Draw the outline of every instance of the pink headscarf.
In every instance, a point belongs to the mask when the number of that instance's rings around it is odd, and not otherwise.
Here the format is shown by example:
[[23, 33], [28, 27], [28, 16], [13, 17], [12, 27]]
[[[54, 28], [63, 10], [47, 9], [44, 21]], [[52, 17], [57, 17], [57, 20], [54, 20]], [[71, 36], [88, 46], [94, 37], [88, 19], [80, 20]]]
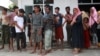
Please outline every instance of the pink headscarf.
[[97, 11], [95, 7], [93, 7], [90, 9], [94, 11], [93, 12], [92, 15], [90, 11], [90, 13], [89, 24], [90, 28], [96, 21], [97, 24]]
[[78, 13], [77, 11], [77, 14], [73, 14], [73, 21], [76, 20], [77, 16], [78, 16], [82, 13], [81, 12], [79, 8], [75, 8], [73, 9], [77, 9]]

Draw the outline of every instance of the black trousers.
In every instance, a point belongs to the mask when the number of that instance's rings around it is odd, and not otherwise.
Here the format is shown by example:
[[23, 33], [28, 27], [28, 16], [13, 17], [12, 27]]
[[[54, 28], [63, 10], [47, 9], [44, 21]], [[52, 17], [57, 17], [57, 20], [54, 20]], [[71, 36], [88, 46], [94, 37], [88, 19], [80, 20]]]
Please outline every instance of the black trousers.
[[16, 36], [15, 27], [11, 26], [10, 27], [10, 38], [15, 38]]
[[20, 50], [21, 48], [25, 49], [26, 47], [26, 41], [25, 32], [20, 32], [22, 33], [16, 33], [17, 46], [17, 49]]
[[7, 25], [2, 25], [2, 45], [6, 44], [4, 43], [9, 43], [9, 36], [10, 38], [9, 33], [9, 26]]
[[67, 32], [67, 36], [68, 44], [71, 44], [72, 34], [72, 26], [71, 28], [70, 24], [67, 24], [66, 28]]
[[97, 29], [97, 34], [99, 44], [100, 42], [100, 29]]

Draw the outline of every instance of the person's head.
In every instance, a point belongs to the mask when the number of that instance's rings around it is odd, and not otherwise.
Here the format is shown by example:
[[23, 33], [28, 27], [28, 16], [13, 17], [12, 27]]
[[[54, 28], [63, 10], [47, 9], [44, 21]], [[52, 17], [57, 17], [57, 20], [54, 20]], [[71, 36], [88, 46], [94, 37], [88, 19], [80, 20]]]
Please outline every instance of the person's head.
[[24, 16], [25, 11], [23, 9], [19, 9], [18, 14], [18, 16]]
[[70, 7], [68, 5], [65, 9], [68, 14], [70, 13]]
[[18, 13], [18, 8], [19, 7], [15, 6], [14, 5], [13, 10], [15, 13]]
[[82, 19], [85, 19], [83, 18], [88, 17], [89, 19], [89, 16], [87, 12], [86, 11], [82, 11]]
[[100, 16], [100, 11], [98, 11], [98, 16]]
[[55, 9], [55, 13], [59, 13], [60, 9], [61, 8], [57, 7]]
[[97, 11], [95, 7], [91, 7], [90, 12], [91, 17], [92, 16], [98, 13], [97, 12]]
[[74, 16], [75, 15], [80, 14], [80, 12], [81, 12], [79, 8], [74, 8], [73, 11]]
[[7, 9], [5, 8], [2, 9], [2, 14], [7, 14]]
[[50, 13], [50, 9], [51, 10], [49, 5], [45, 5], [45, 11], [46, 13]]
[[29, 13], [28, 16], [30, 18], [32, 18], [32, 13]]
[[41, 11], [41, 9], [39, 5], [35, 5], [34, 7], [34, 11], [33, 9], [34, 13], [37, 13]]
[[89, 18], [88, 17], [84, 17], [86, 18], [83, 18], [83, 23], [88, 23], [89, 22]]

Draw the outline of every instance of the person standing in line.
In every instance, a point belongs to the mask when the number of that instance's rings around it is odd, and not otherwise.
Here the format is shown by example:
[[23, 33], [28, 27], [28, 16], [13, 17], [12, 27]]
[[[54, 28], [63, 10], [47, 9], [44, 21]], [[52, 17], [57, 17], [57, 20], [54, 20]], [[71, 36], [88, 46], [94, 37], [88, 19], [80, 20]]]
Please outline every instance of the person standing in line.
[[82, 19], [84, 31], [84, 48], [88, 49], [89, 48], [91, 44], [90, 37], [90, 31], [89, 22], [89, 18], [88, 14], [84, 11], [82, 11]]
[[88, 17], [84, 17], [83, 19], [83, 23], [84, 33], [84, 48], [87, 48], [87, 50], [90, 46], [90, 38], [89, 25], [89, 18]]
[[65, 20], [64, 24], [67, 23], [66, 27], [67, 33], [67, 41], [68, 45], [72, 45], [71, 44], [72, 33], [71, 28], [72, 28], [70, 24], [72, 20], [72, 14], [70, 12], [70, 7], [66, 7], [65, 9], [66, 11]]
[[0, 49], [4, 49], [5, 45], [4, 47], [4, 44], [9, 42], [9, 21], [7, 17], [7, 10], [8, 9], [4, 8], [2, 10], [2, 15], [0, 19], [0, 20], [2, 24], [2, 36], [1, 34], [2, 38], [2, 47]]
[[13, 12], [11, 12], [8, 16], [9, 20], [10, 32], [10, 48], [13, 52], [14, 51], [13, 42], [13, 40], [16, 36], [15, 27], [14, 22], [14, 18], [18, 13], [18, 7], [16, 6], [13, 7]]
[[97, 26], [97, 32], [98, 42], [98, 46], [100, 49], [100, 11], [98, 11], [98, 20], [99, 24]]
[[42, 36], [42, 31], [43, 23], [43, 19], [42, 21], [43, 15], [41, 14], [41, 10], [40, 6], [36, 5], [34, 7], [34, 14], [32, 14], [32, 19], [33, 17], [32, 24], [32, 32], [34, 40], [33, 46], [33, 50], [32, 53], [36, 53], [36, 50], [37, 46], [38, 46], [40, 50], [39, 54], [42, 54], [42, 44], [43, 46], [42, 41], [43, 41]]
[[[21, 40], [22, 44], [21, 42], [22, 48], [23, 50], [26, 50], [27, 45], [26, 40], [25, 30], [23, 33], [23, 39]], [[24, 14], [23, 16], [24, 20], [24, 29], [26, 29], [27, 23], [27, 18]]]
[[27, 22], [28, 28], [28, 35], [31, 48], [32, 46], [32, 40], [31, 36], [32, 36], [31, 32], [32, 20], [32, 13], [29, 13], [28, 16], [28, 24]]
[[45, 52], [42, 54], [45, 55], [50, 52], [51, 52], [52, 48], [51, 45], [52, 41], [53, 29], [53, 13], [51, 13], [51, 10], [49, 5], [45, 5], [45, 13], [43, 19], [44, 31], [44, 44]]
[[22, 46], [20, 45], [22, 45], [21, 41], [23, 40], [24, 36], [23, 31], [24, 33], [24, 20], [23, 16], [25, 12], [24, 11], [23, 9], [19, 9], [18, 14], [18, 15], [14, 17], [14, 20], [15, 24], [14, 22], [15, 26], [16, 34], [17, 46], [17, 50], [21, 50], [20, 51], [22, 50]]
[[70, 25], [72, 26], [72, 42], [73, 52], [74, 54], [78, 54], [84, 46], [84, 42], [83, 38], [84, 40], [83, 35], [83, 28], [82, 19], [81, 10], [80, 12], [79, 8], [74, 8], [73, 11], [73, 19]]
[[[61, 49], [62, 51], [63, 49], [63, 41], [64, 43], [63, 38], [64, 38], [63, 33], [62, 23], [63, 19], [63, 16], [60, 12], [59, 14], [60, 8], [58, 7], [55, 8], [55, 14], [56, 12], [55, 17], [55, 21], [56, 19], [55, 24], [55, 36], [57, 43], [57, 47], [58, 47], [60, 43]], [[61, 40], [61, 44], [60, 42]], [[59, 40], [60, 40], [60, 41], [59, 42]]]
[[97, 16], [97, 11], [95, 7], [91, 7], [90, 12], [89, 25], [91, 29], [92, 39], [94, 47], [95, 46], [97, 46], [98, 42], [97, 33], [96, 35], [97, 31], [97, 23], [98, 25]]

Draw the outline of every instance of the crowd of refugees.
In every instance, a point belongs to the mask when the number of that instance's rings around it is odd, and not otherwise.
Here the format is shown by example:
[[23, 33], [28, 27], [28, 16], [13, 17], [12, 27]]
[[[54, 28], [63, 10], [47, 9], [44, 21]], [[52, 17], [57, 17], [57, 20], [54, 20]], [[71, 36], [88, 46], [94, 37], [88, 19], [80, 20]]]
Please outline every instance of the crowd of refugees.
[[[26, 47], [28, 46], [26, 42], [26, 38], [25, 31], [26, 26], [28, 27], [28, 31], [29, 43], [30, 47], [34, 47], [31, 49], [34, 50], [30, 53], [36, 53], [38, 49], [39, 50], [39, 54], [45, 55], [53, 50], [52, 45], [52, 39], [55, 38], [56, 40], [56, 49], [61, 49], [62, 52], [64, 48], [64, 44], [63, 27], [66, 23], [67, 24], [66, 26], [67, 36], [67, 40], [68, 40], [66, 44], [68, 44], [71, 48], [72, 46], [73, 52], [74, 54], [78, 54], [78, 53], [82, 52], [83, 49], [87, 49], [91, 47], [91, 46], [95, 46], [95, 48], [99, 48], [100, 46], [100, 15], [100, 11], [97, 12], [96, 8], [95, 7], [91, 7], [90, 9], [90, 13], [88, 12], [82, 11], [81, 12], [79, 8], [73, 8], [73, 14], [70, 13], [70, 7], [67, 7], [65, 8], [66, 14], [64, 15], [60, 13], [60, 8], [58, 7], [55, 8], [55, 13], [54, 15], [51, 11], [51, 7], [49, 5], [45, 5], [45, 13], [41, 13], [41, 9], [40, 6], [36, 5], [35, 5], [32, 12], [28, 14], [28, 17], [25, 16], [25, 11], [22, 9], [20, 9], [16, 6], [14, 6], [13, 10], [14, 11], [9, 14], [7, 14], [7, 9], [5, 8], [2, 9], [2, 16], [0, 17], [0, 21], [2, 24], [2, 47], [0, 49], [4, 49], [5, 45], [5, 41], [8, 41], [8, 46], [10, 51], [15, 51], [14, 45], [14, 41], [16, 42], [17, 50], [20, 51], [26, 51], [27, 49]], [[53, 32], [55, 32], [55, 37], [51, 37], [53, 36]], [[65, 19], [64, 23], [63, 20], [63, 19]]]

